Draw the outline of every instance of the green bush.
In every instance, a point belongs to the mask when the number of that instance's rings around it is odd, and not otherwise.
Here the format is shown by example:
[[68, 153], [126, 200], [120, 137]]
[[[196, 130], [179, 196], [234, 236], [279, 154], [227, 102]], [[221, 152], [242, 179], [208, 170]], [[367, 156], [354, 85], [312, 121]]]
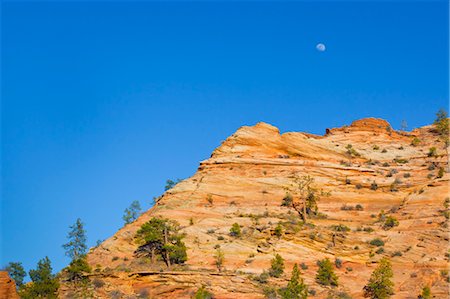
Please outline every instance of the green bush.
[[294, 265], [290, 281], [288, 283], [287, 287], [285, 288], [280, 289], [279, 293], [280, 293], [282, 299], [306, 299], [308, 296], [308, 291], [307, 287], [304, 283], [303, 278], [301, 278], [299, 269], [298, 268], [297, 264], [294, 264]]
[[368, 297], [372, 299], [386, 299], [394, 294], [393, 289], [394, 284], [391, 280], [393, 276], [393, 273], [391, 265], [388, 259], [384, 258], [381, 259], [377, 268], [372, 273], [367, 285], [364, 288], [364, 297]]
[[419, 139], [420, 138], [414, 137], [411, 142], [411, 145], [414, 146], [418, 146], [421, 142], [421, 140]]
[[86, 257], [87, 256], [84, 256], [72, 261], [68, 267], [66, 269], [69, 281], [77, 281], [86, 280], [85, 276], [84, 275], [91, 272], [91, 268], [87, 262]]
[[399, 221], [394, 217], [390, 216], [387, 216], [384, 223], [383, 228], [387, 230], [399, 225]]
[[378, 189], [378, 186], [376, 182], [374, 180], [371, 185], [370, 189], [375, 191], [376, 190]]
[[58, 297], [57, 294], [59, 288], [59, 284], [58, 280], [54, 274], [52, 274], [52, 269], [50, 260], [46, 257], [39, 261], [36, 270], [30, 270], [29, 275], [32, 282], [22, 285], [19, 291], [19, 296], [23, 299], [33, 299], [38, 298], [55, 299]]
[[282, 200], [281, 206], [291, 207], [289, 206], [291, 206], [293, 202], [293, 198], [291, 194], [287, 193], [286, 193], [285, 197]]
[[331, 262], [328, 258], [316, 262], [319, 267], [319, 268], [316, 275], [316, 281], [320, 284], [325, 285], [338, 286], [338, 278], [336, 274], [334, 273], [333, 266]]
[[429, 157], [433, 157], [437, 156], [437, 151], [436, 147], [432, 147], [429, 149], [428, 156]]
[[378, 238], [376, 238], [372, 240], [368, 243], [371, 245], [381, 247], [379, 246], [384, 246], [385, 242], [384, 244], [384, 241]]
[[445, 171], [443, 167], [440, 167], [438, 173], [437, 178], [442, 178], [444, 175]]
[[422, 288], [422, 292], [421, 293], [418, 297], [420, 299], [431, 299], [432, 297], [430, 287], [426, 286]]
[[280, 223], [275, 227], [274, 232], [274, 234], [278, 237], [280, 238], [281, 237], [283, 232], [283, 228], [281, 224]]
[[241, 236], [241, 231], [240, 227], [238, 223], [234, 223], [230, 229], [230, 236], [239, 237]]
[[196, 299], [212, 299], [213, 297], [212, 293], [211, 293], [207, 290], [206, 290], [205, 286], [203, 286], [198, 289], [193, 298]]
[[279, 278], [284, 272], [284, 259], [278, 254], [277, 253], [273, 259], [272, 259], [271, 263], [271, 267], [269, 271], [269, 274], [270, 276]]

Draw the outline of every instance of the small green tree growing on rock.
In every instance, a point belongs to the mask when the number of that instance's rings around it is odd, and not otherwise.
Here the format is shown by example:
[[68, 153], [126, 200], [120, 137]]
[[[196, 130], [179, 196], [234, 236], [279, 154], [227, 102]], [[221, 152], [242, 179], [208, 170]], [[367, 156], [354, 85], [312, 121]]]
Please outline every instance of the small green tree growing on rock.
[[440, 109], [436, 114], [436, 118], [434, 122], [434, 125], [436, 130], [441, 137], [447, 147], [449, 143], [449, 121], [447, 112], [443, 109]]
[[393, 278], [393, 274], [392, 267], [390, 261], [386, 258], [384, 258], [379, 261], [378, 267], [372, 273], [367, 285], [363, 288], [364, 292], [364, 296], [373, 299], [385, 299], [389, 297], [394, 294], [393, 288], [394, 284], [391, 280]]
[[[318, 207], [317, 204], [321, 196], [327, 196], [330, 194], [324, 192], [320, 189], [318, 189], [313, 186], [314, 182], [314, 178], [310, 176], [304, 176], [300, 177], [294, 174], [291, 184], [285, 187], [287, 196], [283, 200], [282, 206], [286, 206], [291, 207], [297, 212], [305, 223], [307, 217], [313, 215], [317, 215], [318, 211]], [[294, 194], [295, 196], [290, 195]]]
[[6, 267], [5, 269], [8, 273], [11, 278], [14, 279], [17, 288], [20, 288], [23, 284], [25, 276], [26, 278], [26, 273], [23, 267], [21, 262], [10, 262]]
[[131, 203], [131, 204], [126, 210], [125, 208], [124, 214], [122, 218], [124, 220], [125, 224], [128, 224], [134, 222], [140, 215], [141, 211], [141, 207], [139, 201], [136, 200]]
[[293, 270], [291, 276], [291, 278], [286, 288], [283, 288], [279, 290], [279, 295], [280, 293], [282, 299], [306, 299], [308, 296], [308, 291], [307, 287], [304, 283], [303, 279], [300, 275], [300, 272], [298, 268], [297, 264], [294, 264]]
[[240, 227], [238, 223], [234, 223], [230, 229], [230, 235], [236, 237], [240, 237], [241, 235], [241, 231]]
[[272, 259], [271, 263], [271, 267], [269, 271], [269, 275], [273, 277], [277, 277], [278, 278], [283, 274], [284, 270], [284, 259], [278, 254], [277, 253], [273, 259]]
[[422, 292], [421, 293], [418, 297], [418, 299], [428, 299], [432, 298], [432, 296], [431, 292], [430, 287], [426, 286], [422, 288]]
[[217, 267], [219, 272], [221, 272], [225, 259], [223, 251], [219, 248], [218, 248], [214, 257], [215, 257], [215, 261], [216, 267]]
[[203, 286], [198, 289], [193, 298], [194, 299], [212, 299], [213, 297], [213, 295], [204, 287], [206, 286]]
[[57, 293], [59, 286], [58, 280], [52, 272], [51, 262], [47, 256], [39, 261], [35, 270], [30, 270], [29, 275], [31, 279], [30, 283], [22, 285], [19, 291], [19, 296], [24, 299], [33, 299], [37, 298], [56, 299], [57, 297]]
[[68, 243], [64, 244], [63, 247], [66, 251], [66, 255], [72, 259], [72, 261], [80, 258], [86, 254], [87, 249], [86, 240], [87, 242], [86, 231], [84, 228], [84, 225], [80, 218], [78, 218], [73, 226], [69, 226], [70, 230], [67, 237]]
[[184, 235], [179, 232], [179, 224], [175, 221], [157, 217], [153, 217], [151, 220], [143, 224], [136, 234], [135, 238], [139, 246], [135, 253], [137, 255], [149, 255], [153, 264], [155, 261], [156, 255], [161, 255], [168, 267], [170, 267], [172, 263], [181, 264], [187, 260], [186, 247], [183, 241]]
[[318, 261], [317, 264], [319, 267], [316, 276], [316, 280], [318, 283], [323, 285], [338, 286], [338, 278], [336, 274], [334, 273], [333, 266], [332, 262], [327, 258]]

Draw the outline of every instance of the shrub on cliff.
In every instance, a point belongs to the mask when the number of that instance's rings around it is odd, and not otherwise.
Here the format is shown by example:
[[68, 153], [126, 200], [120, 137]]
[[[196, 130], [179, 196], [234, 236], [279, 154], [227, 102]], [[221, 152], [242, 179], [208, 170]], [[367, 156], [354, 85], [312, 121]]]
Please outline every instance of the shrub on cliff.
[[271, 267], [269, 271], [269, 275], [273, 277], [279, 277], [283, 274], [284, 270], [284, 259], [278, 254], [276, 254], [271, 263]]
[[298, 268], [297, 264], [294, 264], [293, 270], [291, 276], [291, 278], [286, 288], [283, 288], [279, 290], [279, 295], [280, 293], [282, 299], [306, 299], [308, 296], [308, 291], [307, 287], [304, 283], [303, 278], [301, 278], [299, 269]]
[[212, 299], [213, 297], [212, 293], [211, 293], [207, 290], [206, 290], [205, 286], [203, 286], [198, 289], [193, 298], [196, 299]]
[[319, 268], [316, 275], [316, 280], [318, 283], [323, 285], [338, 286], [338, 278], [333, 269], [333, 265], [330, 260], [327, 258], [316, 262], [319, 267]]
[[368, 297], [372, 299], [386, 299], [394, 294], [393, 289], [394, 284], [391, 280], [393, 276], [392, 266], [387, 258], [384, 258], [379, 261], [379, 265], [372, 273], [367, 285], [363, 288], [364, 290], [364, 297]]
[[241, 236], [241, 231], [240, 227], [238, 223], [234, 223], [230, 229], [230, 236], [238, 237]]
[[128, 224], [133, 222], [138, 218], [140, 214], [141, 208], [139, 201], [134, 200], [131, 204], [126, 210], [125, 208], [124, 214], [122, 218], [124, 220], [125, 224]]
[[8, 273], [11, 278], [14, 279], [17, 288], [20, 288], [23, 284], [24, 278], [26, 277], [26, 273], [23, 267], [21, 262], [10, 262], [6, 267], [5, 269]]
[[184, 235], [179, 232], [179, 224], [175, 221], [170, 220], [163, 218], [154, 217], [149, 221], [143, 224], [136, 234], [135, 239], [139, 246], [135, 253], [138, 255], [144, 255], [149, 256], [154, 263], [157, 255], [160, 255], [163, 259], [169, 268], [172, 263], [181, 264], [187, 260], [186, 247], [183, 241]]
[[31, 279], [30, 283], [22, 285], [19, 291], [19, 296], [23, 299], [33, 299], [38, 298], [57, 299], [57, 292], [59, 288], [59, 284], [58, 280], [52, 272], [51, 263], [47, 256], [39, 261], [35, 270], [30, 270], [29, 275]]

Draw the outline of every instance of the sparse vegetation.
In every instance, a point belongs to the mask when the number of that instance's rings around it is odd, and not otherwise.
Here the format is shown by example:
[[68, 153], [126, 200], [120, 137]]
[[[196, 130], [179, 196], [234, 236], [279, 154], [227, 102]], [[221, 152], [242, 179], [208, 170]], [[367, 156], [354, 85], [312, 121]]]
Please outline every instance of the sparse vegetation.
[[183, 180], [179, 179], [178, 179], [174, 181], [169, 179], [166, 182], [165, 189], [164, 187], [165, 191], [167, 191], [171, 189], [180, 182]]
[[21, 262], [10, 262], [5, 268], [9, 275], [15, 282], [18, 289], [22, 286], [24, 282], [24, 278], [26, 277], [26, 273], [23, 267]]
[[336, 274], [334, 273], [333, 266], [331, 262], [328, 258], [316, 262], [319, 267], [316, 276], [316, 280], [318, 283], [323, 285], [338, 286], [338, 278]]
[[29, 275], [31, 279], [31, 283], [23, 284], [19, 290], [19, 296], [24, 299], [44, 298], [51, 299], [57, 299], [57, 292], [59, 288], [59, 284], [58, 280], [54, 274], [52, 274], [52, 270], [51, 263], [47, 256], [39, 261], [35, 270], [30, 270]]
[[444, 175], [445, 171], [443, 167], [440, 167], [438, 171], [437, 179], [438, 178], [442, 178]]
[[388, 259], [384, 258], [379, 261], [378, 266], [373, 272], [367, 284], [364, 288], [364, 296], [373, 299], [386, 299], [393, 295], [394, 293], [393, 289], [394, 285], [391, 280], [393, 277], [393, 273], [391, 265]]
[[437, 151], [436, 147], [431, 147], [429, 150], [428, 155], [427, 153], [428, 157], [436, 157], [437, 155]]
[[385, 242], [384, 244], [384, 241], [378, 238], [374, 238], [376, 239], [372, 239], [369, 243], [371, 245], [381, 247], [379, 246], [384, 246]]
[[426, 286], [424, 288], [423, 286], [421, 293], [418, 297], [418, 299], [428, 299], [432, 298], [432, 296], [431, 292], [430, 287]]
[[274, 230], [274, 234], [279, 238], [281, 237], [283, 232], [283, 228], [281, 224], [279, 222], [278, 224], [275, 228]]
[[278, 254], [277, 253], [273, 259], [272, 259], [271, 263], [271, 267], [269, 271], [269, 275], [273, 277], [280, 277], [284, 272], [284, 259]]
[[214, 257], [215, 259], [215, 264], [219, 272], [223, 270], [222, 269], [225, 259], [223, 251], [219, 248], [218, 248]]
[[293, 269], [290, 280], [288, 283], [287, 287], [279, 289], [279, 294], [281, 295], [281, 299], [306, 299], [308, 296], [308, 291], [307, 287], [304, 283], [303, 278], [301, 278], [299, 269], [298, 268], [297, 264], [294, 264]]
[[370, 189], [374, 191], [378, 189], [378, 186], [376, 182], [374, 180], [371, 185]]
[[198, 289], [193, 298], [196, 299], [212, 299], [213, 297], [212, 293], [209, 292], [205, 287], [206, 286], [203, 286]]
[[241, 235], [241, 229], [238, 223], [234, 223], [230, 229], [230, 236], [236, 237], [240, 237]]
[[155, 263], [155, 259], [157, 255], [161, 256], [168, 267], [170, 267], [172, 263], [181, 264], [187, 260], [186, 247], [183, 241], [184, 235], [179, 232], [180, 228], [177, 222], [163, 218], [153, 217], [151, 220], [143, 224], [136, 234], [135, 238], [139, 246], [135, 253], [138, 255], [150, 256], [152, 263]]
[[421, 142], [421, 140], [419, 138], [415, 137], [411, 140], [411, 145], [415, 147], [419, 145]]
[[338, 258], [336, 258], [335, 261], [335, 265], [337, 269], [340, 269], [342, 266], [342, 260]]
[[434, 122], [434, 125], [435, 129], [446, 146], [448, 146], [449, 142], [449, 121], [447, 112], [443, 109], [440, 109], [436, 114], [436, 118]]
[[139, 201], [134, 200], [131, 204], [126, 210], [125, 208], [124, 214], [122, 218], [124, 220], [125, 224], [128, 224], [133, 222], [138, 218], [140, 214], [141, 208]]
[[383, 227], [386, 231], [387, 230], [399, 225], [399, 221], [394, 217], [390, 216], [387, 216], [384, 223]]

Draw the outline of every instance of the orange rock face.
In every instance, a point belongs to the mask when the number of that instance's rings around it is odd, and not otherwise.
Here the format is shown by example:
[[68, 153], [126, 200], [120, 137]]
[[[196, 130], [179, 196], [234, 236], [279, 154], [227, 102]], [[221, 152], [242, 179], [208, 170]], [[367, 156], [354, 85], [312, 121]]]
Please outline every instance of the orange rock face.
[[[156, 298], [191, 298], [197, 289], [203, 285], [218, 298], [264, 298], [263, 288], [286, 286], [294, 263], [302, 264], [301, 271], [305, 282], [315, 294], [312, 298], [327, 298], [343, 291], [354, 298], [363, 298], [363, 288], [380, 258], [388, 256], [393, 266], [395, 289], [394, 298], [416, 298], [424, 286], [429, 286], [435, 298], [448, 298], [449, 233], [444, 202], [449, 195], [449, 181], [447, 152], [438, 135], [431, 130], [431, 126], [421, 128], [409, 133], [394, 131], [386, 121], [370, 118], [356, 121], [347, 127], [327, 130], [325, 137], [293, 132], [280, 134], [277, 128], [264, 123], [242, 128], [223, 142], [212, 154], [211, 158], [201, 163], [196, 174], [178, 184], [163, 195], [153, 207], [134, 222], [125, 226], [99, 246], [90, 250], [88, 260], [94, 270], [90, 279], [95, 284], [94, 293], [99, 298], [110, 298], [117, 295]], [[174, 266], [168, 269], [160, 261], [153, 265], [148, 259], [137, 257], [134, 253], [137, 248], [134, 237], [140, 226], [156, 215], [179, 221], [185, 235], [188, 259], [184, 266]], [[308, 175], [314, 178], [314, 186], [329, 195], [321, 197], [318, 203], [319, 214], [302, 223], [296, 210], [280, 205], [294, 178]], [[318, 259], [342, 260], [342, 266], [334, 269], [340, 280], [337, 288], [324, 287], [315, 281]], [[266, 284], [261, 284], [253, 278], [268, 269], [276, 252], [285, 259], [285, 273], [279, 278], [270, 278]], [[215, 257], [218, 247], [224, 254], [224, 264], [221, 272], [216, 268]], [[242, 236], [233, 238], [228, 232], [234, 222], [241, 226]], [[389, 216], [398, 220], [398, 225], [390, 228], [384, 222]], [[68, 297], [72, 286], [64, 285], [60, 297]], [[385, 245], [381, 247], [371, 245], [370, 241], [377, 238], [383, 240]], [[437, 155], [427, 156], [430, 147], [437, 147]], [[281, 236], [276, 236], [274, 232], [279, 223], [282, 228]], [[335, 231], [338, 224], [347, 227], [349, 231]], [[411, 145], [413, 136], [420, 140], [419, 145]], [[291, 190], [295, 200], [297, 194]]]
[[16, 286], [14, 280], [10, 278], [7, 272], [5, 271], [0, 271], [0, 299], [19, 299], [19, 297], [16, 291]]

